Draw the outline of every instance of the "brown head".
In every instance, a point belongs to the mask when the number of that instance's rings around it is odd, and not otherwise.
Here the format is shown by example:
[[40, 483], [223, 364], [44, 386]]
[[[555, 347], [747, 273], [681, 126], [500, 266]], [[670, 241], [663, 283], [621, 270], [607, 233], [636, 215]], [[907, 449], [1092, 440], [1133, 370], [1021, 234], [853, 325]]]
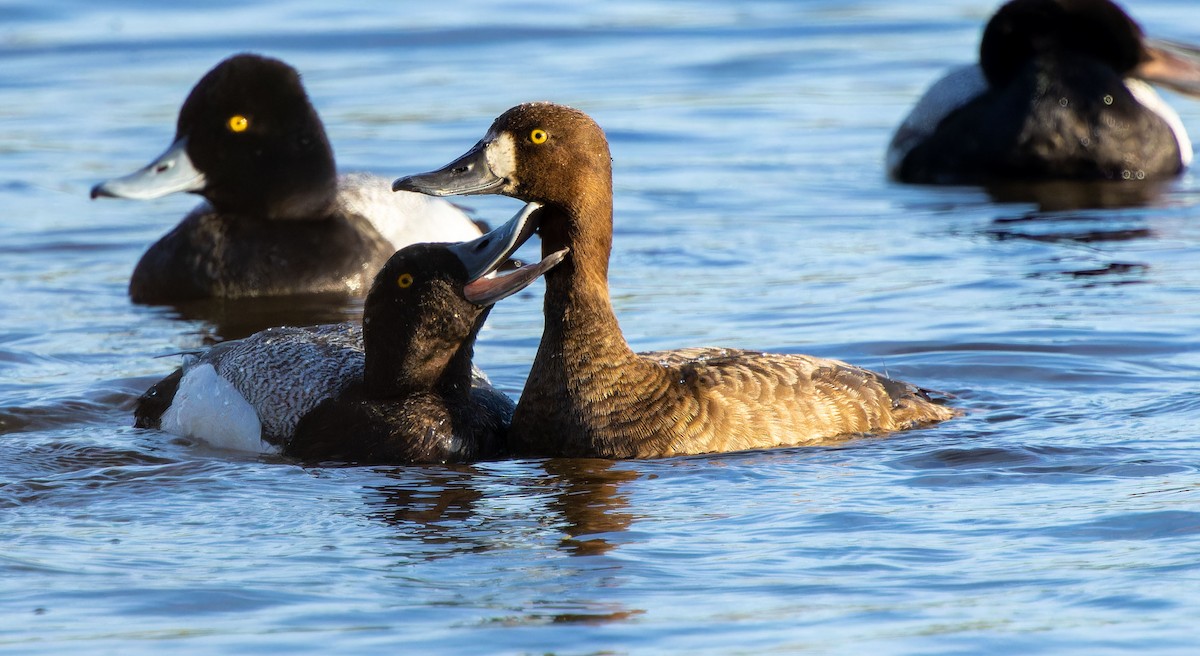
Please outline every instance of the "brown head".
[[465, 154], [440, 169], [399, 179], [393, 185], [394, 190], [407, 190], [439, 196], [462, 194], [500, 194], [544, 205], [537, 218], [543, 242], [543, 254], [571, 247], [574, 259], [586, 254], [599, 258], [602, 251], [605, 266], [611, 244], [612, 216], [611, 158], [605, 134], [587, 114], [573, 108], [546, 102], [519, 104], [498, 117], [481, 140]]

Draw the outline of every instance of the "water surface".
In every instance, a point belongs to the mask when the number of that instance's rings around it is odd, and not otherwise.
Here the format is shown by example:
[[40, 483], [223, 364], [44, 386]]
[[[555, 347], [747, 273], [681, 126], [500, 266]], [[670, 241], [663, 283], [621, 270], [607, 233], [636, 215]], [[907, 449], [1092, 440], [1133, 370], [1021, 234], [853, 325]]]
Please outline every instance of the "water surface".
[[[1200, 271], [1200, 187], [1195, 172], [1159, 187], [1006, 189], [904, 187], [884, 179], [883, 148], [910, 104], [943, 69], [970, 59], [993, 3], [959, 0], [913, 6], [884, 2], [361, 3], [350, 9], [307, 0], [179, 6], [142, 0], [42, 3], [19, 0], [0, 7], [0, 640], [0, 650], [22, 653], [877, 653], [1191, 653], [1200, 609]], [[604, 125], [612, 145], [617, 200], [611, 289], [623, 330], [637, 350], [711, 344], [837, 357], [954, 394], [967, 416], [942, 426], [828, 447], [648, 461], [521, 460], [456, 467], [304, 468], [285, 460], [241, 455], [130, 427], [133, 399], [178, 362], [174, 354], [273, 324], [357, 319], [361, 304], [336, 298], [164, 307], [131, 306], [125, 288], [136, 258], [197, 201], [184, 196], [143, 203], [87, 200], [92, 183], [141, 167], [171, 141], [177, 109], [195, 81], [225, 55], [248, 50], [284, 58], [302, 71], [344, 169], [398, 176], [442, 165], [477, 141], [497, 113], [518, 102], [545, 98], [582, 107]], [[540, 335], [540, 285], [498, 306], [481, 338], [476, 360], [507, 393], [519, 395]], [[1200, 43], [1200, 17], [1189, 0], [1148, 0], [1131, 8], [1152, 35]], [[482, 218], [507, 219], [519, 202], [474, 196], [466, 201]], [[1166, 93], [1194, 134], [1200, 131], [1200, 103]]]

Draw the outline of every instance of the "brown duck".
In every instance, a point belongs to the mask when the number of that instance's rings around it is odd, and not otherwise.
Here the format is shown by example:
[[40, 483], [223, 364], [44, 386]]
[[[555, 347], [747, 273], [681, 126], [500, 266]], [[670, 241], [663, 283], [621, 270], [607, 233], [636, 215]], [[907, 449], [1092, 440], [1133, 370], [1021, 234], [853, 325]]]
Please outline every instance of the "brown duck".
[[396, 180], [392, 188], [431, 194], [500, 194], [543, 205], [535, 216], [544, 254], [570, 249], [562, 264], [545, 274], [544, 335], [510, 427], [510, 444], [519, 454], [639, 458], [829, 443], [856, 434], [894, 431], [950, 419], [956, 412], [933, 402], [923, 389], [836, 360], [718, 348], [696, 348], [638, 354], [624, 340], [610, 301], [607, 278], [612, 232], [611, 156], [603, 130], [585, 113], [549, 102], [515, 106], [498, 117], [482, 140], [466, 154], [441, 169]]

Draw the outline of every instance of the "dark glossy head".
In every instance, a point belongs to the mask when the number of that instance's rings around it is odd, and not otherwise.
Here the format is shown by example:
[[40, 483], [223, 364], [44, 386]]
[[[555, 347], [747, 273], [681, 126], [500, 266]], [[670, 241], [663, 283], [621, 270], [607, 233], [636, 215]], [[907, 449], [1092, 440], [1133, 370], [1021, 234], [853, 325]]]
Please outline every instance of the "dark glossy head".
[[218, 211], [270, 218], [318, 218], [326, 214], [336, 192], [336, 173], [332, 151], [321, 122], [309, 100], [296, 70], [280, 60], [243, 53], [222, 61], [196, 84], [180, 110], [175, 141], [165, 154], [137, 173], [96, 185], [91, 196], [153, 198], [182, 190], [202, 194]]
[[980, 49], [980, 61], [989, 83], [994, 86], [1003, 86], [1015, 77], [1033, 58], [1050, 54], [1070, 53], [1104, 63], [1120, 74], [1129, 73], [1147, 58], [1141, 27], [1118, 6], [1107, 0], [1013, 0], [1000, 8], [985, 28]]
[[[363, 321], [367, 388], [379, 396], [415, 389], [430, 389], [447, 375], [469, 378], [470, 357], [476, 336], [492, 304], [524, 288], [563, 259], [565, 252], [558, 252], [533, 265], [522, 266], [501, 276], [493, 275], [527, 237], [532, 228], [529, 220], [538, 207], [531, 204], [502, 226], [474, 240], [455, 244], [415, 244], [396, 252], [379, 272], [365, 302]], [[450, 366], [457, 359], [461, 372]]]

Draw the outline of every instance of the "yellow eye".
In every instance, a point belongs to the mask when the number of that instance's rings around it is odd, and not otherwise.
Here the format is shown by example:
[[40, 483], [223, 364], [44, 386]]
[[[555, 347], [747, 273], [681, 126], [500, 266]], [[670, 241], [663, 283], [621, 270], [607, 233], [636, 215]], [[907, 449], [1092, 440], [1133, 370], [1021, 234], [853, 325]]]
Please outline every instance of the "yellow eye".
[[548, 134], [542, 129], [538, 128], [533, 130], [530, 134], [530, 140], [535, 144], [541, 144], [546, 142], [548, 138]]
[[410, 287], [414, 283], [414, 279], [412, 275], [408, 273], [403, 273], [397, 278], [397, 283], [400, 288], [406, 288]]
[[240, 133], [244, 131], [248, 128], [249, 122], [245, 116], [241, 115], [233, 115], [227, 122], [227, 126], [229, 130], [235, 133]]

